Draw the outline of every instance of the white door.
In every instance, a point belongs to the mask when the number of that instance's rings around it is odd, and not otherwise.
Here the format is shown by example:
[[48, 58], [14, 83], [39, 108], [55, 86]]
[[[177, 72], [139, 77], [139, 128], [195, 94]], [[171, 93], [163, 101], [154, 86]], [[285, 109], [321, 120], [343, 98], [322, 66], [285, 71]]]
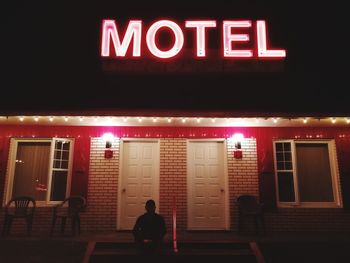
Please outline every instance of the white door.
[[145, 212], [145, 202], [149, 199], [155, 200], [158, 208], [159, 184], [159, 145], [158, 141], [123, 141], [122, 160], [120, 187], [119, 186], [120, 193], [119, 212], [120, 210], [119, 221], [120, 219], [119, 229], [128, 230], [132, 229], [138, 216]]
[[188, 145], [188, 228], [190, 229], [207, 230], [226, 229], [226, 188], [224, 166], [224, 141], [190, 141]]

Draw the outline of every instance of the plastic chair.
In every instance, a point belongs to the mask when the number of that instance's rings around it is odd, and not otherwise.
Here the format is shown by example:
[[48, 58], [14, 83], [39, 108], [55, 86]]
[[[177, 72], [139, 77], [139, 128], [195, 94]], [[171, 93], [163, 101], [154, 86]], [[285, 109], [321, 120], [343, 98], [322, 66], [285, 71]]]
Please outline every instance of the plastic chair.
[[259, 224], [261, 227], [262, 233], [265, 234], [265, 228], [264, 217], [263, 204], [258, 202], [256, 197], [251, 195], [242, 195], [237, 198], [237, 199], [239, 214], [238, 230], [241, 234], [242, 233], [243, 223], [244, 223], [244, 219], [251, 218], [252, 218], [255, 224], [255, 233], [258, 234], [260, 233], [259, 228]]
[[[65, 225], [68, 217], [71, 220], [72, 232], [73, 235], [75, 235], [76, 228], [78, 230], [78, 234], [80, 234], [80, 212], [84, 210], [86, 205], [86, 201], [84, 197], [80, 196], [72, 196], [70, 197], [65, 199], [62, 203], [58, 205], [53, 208], [53, 217], [51, 231], [51, 235], [53, 234], [57, 218], [61, 218], [61, 233], [63, 234], [65, 229]], [[65, 204], [69, 204], [66, 207]]]
[[5, 215], [4, 224], [3, 228], [2, 235], [8, 235], [10, 232], [11, 227], [13, 219], [18, 218], [23, 218], [26, 220], [27, 226], [27, 231], [29, 236], [31, 233], [33, 220], [34, 210], [35, 212], [36, 203], [34, 199], [30, 197], [24, 196], [19, 196], [21, 197], [16, 197], [11, 199], [7, 204], [5, 207]]

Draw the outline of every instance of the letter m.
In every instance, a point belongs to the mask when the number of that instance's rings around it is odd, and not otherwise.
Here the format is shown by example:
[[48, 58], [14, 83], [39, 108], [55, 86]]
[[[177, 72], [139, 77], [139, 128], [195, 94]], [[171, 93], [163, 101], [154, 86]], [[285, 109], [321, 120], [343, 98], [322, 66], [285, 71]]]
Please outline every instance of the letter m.
[[102, 29], [101, 52], [102, 57], [110, 57], [110, 45], [112, 41], [114, 47], [115, 53], [117, 57], [125, 57], [127, 51], [129, 46], [133, 37], [133, 46], [132, 57], [139, 57], [141, 52], [141, 39], [142, 21], [135, 20], [131, 20], [129, 23], [123, 39], [121, 40], [119, 36], [116, 24], [114, 20], [103, 20]]

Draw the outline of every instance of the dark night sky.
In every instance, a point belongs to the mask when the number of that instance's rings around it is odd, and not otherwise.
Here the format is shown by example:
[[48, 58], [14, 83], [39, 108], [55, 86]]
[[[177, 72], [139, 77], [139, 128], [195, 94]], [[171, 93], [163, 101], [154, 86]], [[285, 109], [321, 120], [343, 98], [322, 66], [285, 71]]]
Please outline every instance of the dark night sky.
[[[222, 111], [248, 113], [258, 112], [262, 116], [266, 113], [276, 113], [308, 115], [345, 115], [350, 113], [348, 98], [344, 93], [349, 86], [346, 73], [347, 63], [346, 55], [349, 44], [345, 8], [335, 1], [305, 5], [304, 1], [239, 1], [218, 0], [214, 1], [186, 1], [141, 2], [131, 1], [129, 5], [114, 1], [96, 1], [96, 3], [79, 3], [71, 1], [48, 1], [44, 2], [28, 1], [24, 3], [11, 2], [10, 6], [1, 9], [1, 74], [0, 82], [1, 94], [0, 113], [40, 111], [44, 112], [51, 111], [73, 110], [77, 114], [83, 114], [85, 110], [123, 109], [213, 111]], [[211, 18], [220, 22], [224, 19], [264, 19], [268, 20], [271, 42], [276, 46], [286, 48], [288, 53], [283, 72], [257, 73], [219, 73], [186, 75], [182, 74], [174, 75], [155, 74], [109, 75], [102, 71], [99, 53], [100, 30], [102, 18], [112, 18], [122, 22], [132, 18], [142, 19], [147, 22], [162, 18], [168, 18], [183, 22], [186, 18]]]

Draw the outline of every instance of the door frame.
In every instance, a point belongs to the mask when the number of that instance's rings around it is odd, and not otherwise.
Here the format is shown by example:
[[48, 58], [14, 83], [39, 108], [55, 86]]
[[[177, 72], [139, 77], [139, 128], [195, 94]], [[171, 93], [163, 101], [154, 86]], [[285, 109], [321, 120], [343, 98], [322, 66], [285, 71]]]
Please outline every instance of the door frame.
[[121, 227], [121, 216], [122, 208], [121, 210], [122, 203], [121, 205], [122, 195], [123, 172], [124, 166], [123, 168], [124, 156], [124, 143], [127, 142], [153, 142], [157, 143], [157, 147], [155, 167], [155, 177], [156, 175], [155, 181], [157, 192], [155, 199], [156, 204], [158, 204], [157, 207], [157, 212], [159, 208], [160, 185], [160, 139], [146, 138], [121, 138], [120, 141], [120, 147], [119, 164], [118, 183], [118, 187], [117, 192], [118, 190], [117, 199], [118, 197], [117, 205], [116, 230], [126, 230], [122, 228]]
[[[187, 190], [186, 188], [187, 194], [187, 229], [190, 230], [200, 230], [198, 231], [205, 230], [210, 230], [214, 231], [219, 230], [230, 230], [230, 215], [229, 194], [228, 173], [227, 150], [227, 140], [224, 138], [215, 138], [211, 139], [188, 139], [186, 140], [187, 162], [186, 166], [187, 172], [186, 171], [187, 177]], [[224, 222], [224, 229], [201, 229], [191, 228], [189, 227], [190, 215], [190, 207], [189, 202], [190, 202], [189, 198], [190, 194], [190, 188], [189, 179], [190, 181], [189, 172], [190, 159], [189, 152], [190, 142], [218, 142], [223, 143], [223, 163], [224, 175], [223, 173], [224, 179], [224, 189], [225, 193], [224, 202]]]

